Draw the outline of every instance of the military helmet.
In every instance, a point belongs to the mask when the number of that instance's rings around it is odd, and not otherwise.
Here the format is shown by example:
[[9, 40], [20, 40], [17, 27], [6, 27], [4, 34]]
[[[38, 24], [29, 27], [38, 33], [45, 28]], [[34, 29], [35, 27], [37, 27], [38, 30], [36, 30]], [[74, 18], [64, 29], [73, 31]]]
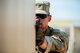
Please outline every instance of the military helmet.
[[36, 1], [36, 14], [48, 14], [49, 15], [50, 14], [49, 10], [50, 6], [50, 3], [47, 1], [41, 1], [43, 2]]

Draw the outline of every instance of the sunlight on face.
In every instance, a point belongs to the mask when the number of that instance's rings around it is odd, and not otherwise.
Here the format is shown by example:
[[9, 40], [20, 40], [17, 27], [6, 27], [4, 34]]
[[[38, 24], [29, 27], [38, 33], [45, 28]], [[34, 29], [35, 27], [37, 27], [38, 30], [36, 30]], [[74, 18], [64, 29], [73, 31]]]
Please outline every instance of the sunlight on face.
[[49, 20], [49, 16], [48, 16], [44, 19], [42, 19], [42, 21], [43, 27], [47, 27], [48, 25]]

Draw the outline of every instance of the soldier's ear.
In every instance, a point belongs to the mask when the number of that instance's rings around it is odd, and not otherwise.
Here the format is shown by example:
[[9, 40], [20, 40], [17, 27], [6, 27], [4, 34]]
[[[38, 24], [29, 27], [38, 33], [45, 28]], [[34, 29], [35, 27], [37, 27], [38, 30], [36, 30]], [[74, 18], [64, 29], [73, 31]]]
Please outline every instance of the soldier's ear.
[[51, 17], [53, 16], [49, 15], [49, 23], [51, 21]]

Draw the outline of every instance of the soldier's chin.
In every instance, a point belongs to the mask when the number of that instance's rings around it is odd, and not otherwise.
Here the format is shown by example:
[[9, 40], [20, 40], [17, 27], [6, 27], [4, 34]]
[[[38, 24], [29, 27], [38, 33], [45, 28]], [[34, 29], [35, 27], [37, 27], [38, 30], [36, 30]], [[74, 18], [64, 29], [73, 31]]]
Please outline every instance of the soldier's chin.
[[49, 28], [48, 27], [48, 25], [42, 27], [45, 29]]

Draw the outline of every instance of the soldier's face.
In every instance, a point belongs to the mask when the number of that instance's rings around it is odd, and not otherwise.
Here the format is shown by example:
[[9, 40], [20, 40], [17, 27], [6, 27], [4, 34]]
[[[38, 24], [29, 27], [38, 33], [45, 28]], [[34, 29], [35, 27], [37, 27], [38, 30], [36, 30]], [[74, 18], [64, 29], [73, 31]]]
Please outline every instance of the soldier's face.
[[41, 22], [42, 22], [44, 28], [48, 26], [48, 22], [51, 20], [51, 16], [50, 15], [40, 14], [36, 14], [37, 17], [41, 18]]
[[48, 22], [51, 20], [51, 16], [47, 16], [46, 18], [42, 19], [41, 18], [43, 26], [44, 28], [48, 26]]

